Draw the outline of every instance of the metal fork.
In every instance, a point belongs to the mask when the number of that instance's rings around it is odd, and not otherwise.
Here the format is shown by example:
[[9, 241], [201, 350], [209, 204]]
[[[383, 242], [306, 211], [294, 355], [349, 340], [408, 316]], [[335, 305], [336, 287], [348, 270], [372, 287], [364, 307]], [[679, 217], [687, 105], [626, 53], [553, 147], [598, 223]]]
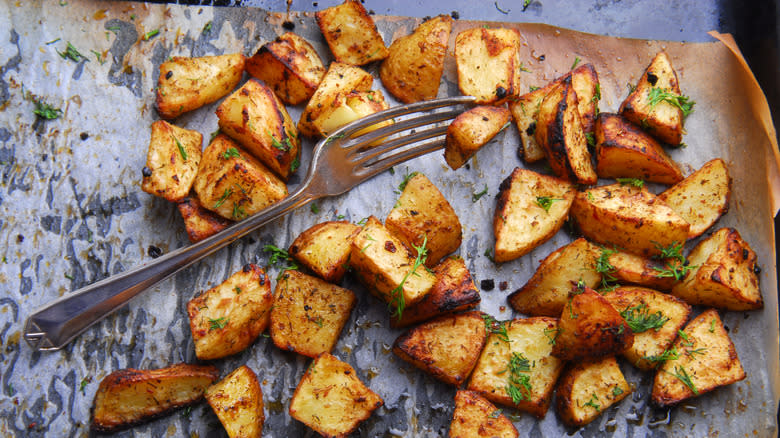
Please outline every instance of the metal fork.
[[[94, 283], [71, 293], [37, 310], [27, 318], [23, 336], [31, 347], [40, 351], [57, 350], [91, 326], [120, 308], [136, 295], [247, 234], [299, 207], [319, 198], [341, 194], [395, 165], [443, 147], [447, 126], [440, 123], [455, 118], [462, 110], [451, 109], [408, 118], [364, 134], [355, 134], [369, 126], [404, 115], [471, 103], [475, 98], [462, 96], [415, 103], [392, 108], [353, 122], [337, 130], [315, 146], [306, 178], [296, 191], [283, 200], [228, 228], [195, 244], [173, 251], [149, 263]], [[427, 130], [414, 130], [428, 125], [434, 125]], [[410, 134], [396, 135], [406, 131]]]

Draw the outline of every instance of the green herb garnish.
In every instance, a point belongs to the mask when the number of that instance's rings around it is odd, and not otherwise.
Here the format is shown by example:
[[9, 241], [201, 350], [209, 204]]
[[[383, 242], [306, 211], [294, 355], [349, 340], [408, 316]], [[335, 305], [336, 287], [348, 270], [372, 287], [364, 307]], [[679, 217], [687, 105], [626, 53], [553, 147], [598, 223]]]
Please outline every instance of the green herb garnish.
[[315, 214], [318, 214], [320, 211], [319, 207], [316, 203], [312, 203], [310, 206], [310, 211]]
[[690, 376], [684, 368], [683, 366], [675, 366], [675, 372], [671, 373], [667, 372], [669, 374], [675, 377], [688, 387], [695, 395], [700, 395], [694, 384]]
[[66, 48], [65, 52], [61, 52], [57, 51], [58, 54], [64, 59], [69, 59], [75, 62], [78, 62], [82, 60], [89, 62], [89, 60], [83, 55], [73, 46], [71, 42], [67, 42]]
[[221, 154], [221, 158], [226, 160], [232, 158], [241, 158], [241, 156], [237, 148], [233, 147], [229, 147], [226, 151]]
[[56, 119], [62, 115], [61, 109], [54, 107], [44, 102], [40, 101], [34, 101], [35, 105], [34, 113], [41, 118], [47, 120], [51, 120]]
[[159, 29], [155, 29], [153, 30], [148, 32], [143, 36], [143, 40], [146, 41], [147, 41], [156, 36], [160, 33]]
[[679, 359], [679, 355], [675, 347], [670, 348], [672, 349], [667, 349], [663, 351], [660, 355], [644, 356], [643, 359], [653, 363], [660, 362], [664, 362], [670, 360], [675, 360]]
[[577, 56], [576, 55], [573, 63], [570, 69], [570, 70], [574, 70], [581, 60], [580, 57]]
[[500, 13], [505, 14], [510, 14], [508, 13], [512, 10], [504, 10], [499, 6], [497, 1], [494, 1], [494, 5], [495, 7]]
[[223, 194], [220, 199], [216, 202], [213, 208], [218, 208], [233, 194], [232, 190], [226, 188]]
[[613, 397], [616, 397], [624, 393], [624, 391], [617, 385], [612, 389], [612, 393]]
[[404, 177], [402, 181], [398, 186], [398, 190], [402, 192], [406, 187], [408, 183], [411, 179], [412, 178], [418, 174], [420, 172], [413, 172], [409, 173], [407, 167], [407, 172]]
[[550, 329], [548, 328], [543, 330], [544, 334], [548, 339], [548, 343], [551, 345], [555, 345], [558, 336], [559, 336], [563, 329], [559, 328]]
[[592, 393], [592, 396], [588, 402], [584, 403], [584, 406], [589, 406], [594, 408], [595, 410], [600, 412], [600, 405], [595, 402], [599, 401], [597, 395], [594, 393]]
[[611, 274], [617, 270], [609, 261], [610, 256], [617, 253], [618, 251], [614, 249], [611, 250], [601, 246], [601, 252], [599, 257], [596, 261], [594, 268], [594, 270], [602, 275], [602, 288], [608, 288], [613, 285], [609, 284], [618, 280]]
[[490, 315], [486, 314], [481, 314], [482, 317], [485, 323], [486, 332], [489, 334], [496, 334], [499, 339], [505, 342], [511, 342], [508, 336], [506, 325], [504, 321], [498, 321]]
[[221, 329], [225, 327], [227, 324], [229, 320], [227, 317], [219, 317], [221, 318], [213, 319], [209, 319], [208, 321], [210, 325], [209, 327], [209, 331], [217, 329]]
[[693, 108], [696, 103], [687, 96], [679, 95], [658, 87], [654, 87], [650, 89], [648, 96], [649, 104], [651, 109], [662, 102], [666, 102], [678, 108], [682, 111], [684, 117], [686, 117], [693, 112]]
[[642, 179], [632, 178], [616, 178], [616, 181], [622, 185], [627, 185], [639, 188], [641, 188], [644, 186], [644, 182]]
[[506, 392], [512, 399], [513, 403], [517, 404], [524, 400], [530, 400], [530, 393], [532, 389], [530, 382], [530, 377], [527, 373], [531, 371], [531, 362], [521, 353], [513, 352], [507, 368], [504, 372], [509, 371], [509, 374], [505, 388]]
[[483, 190], [477, 193], [473, 193], [472, 196], [472, 202], [476, 203], [481, 198], [488, 193], [488, 188], [487, 184], [486, 184]]
[[589, 147], [594, 148], [596, 144], [596, 142], [595, 137], [593, 133], [587, 132], [589, 133], [585, 133], [586, 142]]
[[412, 275], [420, 276], [415, 272], [420, 266], [424, 264], [427, 258], [427, 251], [426, 247], [427, 241], [427, 236], [425, 236], [423, 243], [419, 246], [412, 245], [416, 251], [417, 255], [412, 267], [405, 275], [401, 282], [389, 294], [391, 298], [389, 305], [393, 309], [393, 316], [400, 319], [405, 308], [405, 298], [403, 292], [403, 286], [407, 280]]
[[670, 319], [658, 311], [652, 314], [651, 314], [645, 303], [639, 303], [641, 304], [631, 307], [627, 307], [619, 313], [625, 320], [631, 329], [633, 333], [641, 333], [652, 329], [657, 332]]
[[202, 34], [204, 34], [204, 35], [210, 32], [212, 28], [213, 24], [211, 20], [204, 25], [204, 26], [202, 30]]
[[554, 201], [560, 201], [563, 199], [548, 197], [550, 196], [542, 196], [540, 197], [536, 197], [536, 204], [547, 212], [549, 213], [549, 211]]
[[185, 149], [176, 136], [172, 136], [176, 144], [180, 154], [184, 162], [185, 161], [186, 162], [188, 158], [188, 155]]

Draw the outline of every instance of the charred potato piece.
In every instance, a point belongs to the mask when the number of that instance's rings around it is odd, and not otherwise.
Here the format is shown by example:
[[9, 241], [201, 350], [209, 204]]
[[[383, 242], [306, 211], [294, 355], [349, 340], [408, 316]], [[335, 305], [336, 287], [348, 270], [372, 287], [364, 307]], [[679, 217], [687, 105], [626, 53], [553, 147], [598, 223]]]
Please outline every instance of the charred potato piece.
[[207, 388], [205, 398], [222, 424], [230, 438], [259, 438], [262, 433], [265, 417], [262, 391], [256, 375], [250, 368], [245, 365], [236, 369], [220, 381]]
[[454, 438], [490, 437], [505, 438], [517, 438], [519, 435], [517, 430], [510, 420], [494, 405], [476, 392], [465, 390], [457, 390], [455, 397], [455, 407], [448, 437]]
[[619, 115], [615, 114], [600, 113], [597, 120], [594, 134], [596, 145], [597, 174], [603, 178], [616, 178], [621, 177], [641, 179], [645, 181], [667, 184], [675, 184], [681, 181], [683, 177], [681, 169], [668, 155], [657, 141], [638, 127]]
[[414, 173], [405, 183], [401, 195], [385, 221], [385, 225], [388, 230], [404, 242], [408, 248], [419, 247], [425, 242], [428, 250], [425, 266], [433, 267], [445, 256], [455, 251], [460, 247], [462, 236], [462, 229], [461, 224], [454, 210], [435, 185], [424, 175], [420, 173]]
[[474, 367], [485, 344], [486, 336], [485, 323], [480, 312], [475, 311], [466, 313], [443, 316], [431, 321], [426, 322], [406, 332], [397, 338], [393, 346], [393, 351], [398, 357], [442, 381], [451, 385], [458, 387], [466, 380]]
[[261, 47], [254, 55], [246, 60], [246, 71], [252, 76], [261, 80], [271, 87], [280, 99], [288, 105], [296, 105], [312, 97], [324, 75], [326, 70], [318, 54], [309, 42], [294, 33], [288, 32]]
[[617, 250], [613, 250], [602, 248], [602, 251], [608, 251], [606, 258], [610, 266], [609, 273], [618, 283], [629, 283], [644, 286], [652, 289], [666, 291], [670, 290], [677, 281], [673, 276], [668, 276], [663, 274], [664, 265], [660, 261]]
[[521, 257], [556, 234], [564, 224], [576, 193], [576, 189], [574, 185], [554, 177], [540, 174], [526, 169], [517, 168], [500, 184], [496, 208], [494, 215], [493, 228], [496, 241], [495, 245], [494, 258], [496, 262], [505, 262]]
[[300, 140], [295, 126], [286, 109], [272, 89], [257, 79], [252, 78], [222, 102], [216, 111], [220, 131], [234, 139], [285, 181], [299, 166], [299, 158]]
[[218, 379], [220, 373], [216, 367], [185, 364], [177, 364], [166, 368], [151, 370], [123, 369], [109, 374], [100, 383], [93, 402], [91, 429], [103, 433], [110, 433], [136, 425], [164, 415], [175, 409], [192, 404], [201, 399], [208, 386]]
[[519, 57], [520, 35], [516, 30], [503, 28], [489, 29], [479, 27], [468, 29], [459, 33], [455, 40], [455, 58], [458, 76], [458, 85], [462, 94], [476, 97], [477, 103], [497, 105], [503, 103], [509, 98], [520, 94], [520, 61]]
[[285, 198], [288, 193], [285, 184], [262, 164], [225, 135], [220, 134], [206, 147], [193, 186], [202, 206], [227, 219], [238, 220], [245, 218]]
[[437, 97], [440, 82], [444, 67], [444, 61], [452, 26], [452, 17], [445, 15], [441, 15], [422, 23], [418, 27], [412, 34], [395, 39], [389, 48], [389, 55], [383, 62], [379, 71], [381, 81], [387, 90], [403, 103], [411, 103], [419, 101], [433, 99]]
[[691, 252], [688, 257], [689, 265], [693, 267], [680, 282], [672, 288], [672, 294], [691, 304], [709, 306], [734, 311], [759, 309], [763, 307], [763, 301], [756, 272], [756, 254], [741, 237], [737, 230], [730, 228], [721, 228], [710, 237], [700, 242]]
[[502, 106], [477, 106], [457, 116], [449, 126], [447, 130], [444, 156], [447, 163], [451, 169], [456, 170], [462, 166], [483, 146], [499, 133], [510, 120], [511, 114], [509, 110]]
[[175, 202], [179, 201], [185, 198], [189, 192], [195, 179], [201, 157], [202, 133], [178, 127], [161, 120], [153, 123], [151, 127], [151, 136], [146, 164], [143, 170], [142, 190], [150, 194]]
[[517, 100], [511, 100], [508, 105], [520, 134], [523, 160], [528, 163], [533, 163], [541, 160], [545, 158], [544, 149], [537, 143], [535, 135], [537, 124], [537, 116], [539, 108], [544, 98], [559, 82], [555, 81], [541, 88], [536, 89], [517, 98]]
[[560, 418], [567, 424], [571, 426], [581, 427], [591, 422], [608, 408], [622, 400], [632, 392], [632, 388], [625, 379], [614, 356], [595, 361], [579, 362], [571, 366], [566, 370], [557, 386], [556, 395], [556, 410]]
[[570, 72], [572, 86], [576, 94], [578, 103], [577, 105], [583, 130], [586, 134], [593, 132], [598, 112], [598, 104], [601, 97], [598, 75], [592, 64], [587, 63], [581, 65]]
[[184, 221], [186, 232], [191, 243], [195, 243], [219, 232], [231, 225], [233, 221], [228, 220], [214, 213], [202, 206], [195, 193], [192, 193], [177, 204], [177, 207]]
[[692, 320], [681, 333], [673, 347], [678, 357], [664, 362], [655, 376], [651, 397], [653, 402], [661, 406], [671, 405], [708, 392], [719, 387], [731, 384], [744, 379], [746, 375], [739, 359], [734, 345], [728, 335], [716, 310], [710, 308]]
[[201, 360], [217, 359], [237, 353], [248, 347], [267, 327], [274, 298], [270, 288], [270, 282], [265, 272], [256, 265], [248, 264], [219, 285], [197, 296], [188, 302], [187, 309], [196, 355]]
[[277, 282], [273, 309], [271, 310], [270, 333], [274, 344], [281, 349], [295, 352], [310, 357], [316, 357], [321, 353], [330, 352], [335, 344], [354, 307], [356, 298], [352, 291], [331, 284], [317, 278], [306, 275], [295, 270], [287, 270]]
[[591, 289], [598, 286], [602, 278], [601, 274], [594, 269], [599, 255], [599, 248], [583, 238], [579, 238], [573, 242], [557, 250], [546, 257], [541, 263], [529, 281], [520, 289], [509, 295], [508, 300], [511, 306], [520, 313], [537, 316], [560, 316], [564, 306], [568, 303], [569, 292], [580, 282]]
[[350, 252], [350, 244], [352, 236], [361, 228], [346, 221], [330, 221], [314, 225], [300, 234], [289, 247], [289, 254], [299, 262], [327, 282], [334, 283], [340, 282], [348, 267]]
[[167, 119], [175, 118], [184, 113], [214, 102], [232, 91], [239, 83], [243, 74], [245, 63], [245, 57], [241, 54], [230, 54], [228, 55], [208, 56], [196, 58], [180, 57], [174, 57], [160, 65], [158, 83], [156, 90], [156, 104], [158, 112], [162, 118]]
[[728, 211], [731, 188], [731, 179], [725, 163], [722, 159], [716, 158], [706, 163], [698, 170], [677, 184], [657, 196], [691, 225], [688, 236], [689, 239], [699, 236], [712, 226], [720, 217]]
[[571, 210], [571, 216], [584, 236], [590, 240], [611, 247], [617, 247], [642, 256], [651, 256], [660, 255], [660, 248], [667, 248], [677, 243], [686, 241], [690, 225], [663, 202], [646, 189], [629, 185], [613, 184], [589, 189], [576, 195]]
[[327, 353], [323, 353], [313, 361], [306, 371], [298, 385], [290, 402], [289, 413], [291, 417], [303, 423], [318, 433], [326, 437], [344, 437], [356, 429], [359, 424], [370, 416], [374, 410], [382, 406], [383, 400], [360, 381], [356, 375], [355, 370], [348, 364]]
[[[320, 136], [327, 136], [346, 124], [390, 108], [380, 90], [368, 90], [370, 91], [352, 92], [345, 94], [340, 93], [331, 101], [330, 106], [322, 110], [321, 114], [312, 123]], [[357, 131], [354, 135], [362, 135], [393, 123], [393, 120], [385, 120]]]
[[336, 61], [354, 65], [362, 65], [386, 58], [389, 53], [380, 34], [379, 33], [373, 20], [359, 1], [355, 0], [347, 0], [342, 4], [316, 12], [315, 16], [319, 27]]

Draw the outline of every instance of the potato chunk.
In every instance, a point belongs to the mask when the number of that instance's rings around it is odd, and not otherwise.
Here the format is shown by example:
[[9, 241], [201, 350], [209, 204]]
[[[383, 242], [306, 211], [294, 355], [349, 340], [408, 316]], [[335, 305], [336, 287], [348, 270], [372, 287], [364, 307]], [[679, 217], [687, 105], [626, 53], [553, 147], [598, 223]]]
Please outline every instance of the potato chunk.
[[261, 47], [255, 54], [246, 60], [246, 70], [252, 76], [261, 80], [271, 87], [280, 99], [285, 103], [291, 105], [296, 105], [310, 98], [316, 90], [326, 71], [321, 59], [310, 43], [303, 38], [291, 32], [287, 32]]
[[493, 224], [494, 235], [496, 240], [494, 256], [495, 262], [506, 262], [520, 257], [548, 240], [560, 230], [567, 217], [576, 193], [574, 185], [554, 177], [540, 174], [526, 169], [517, 168], [500, 184]]
[[447, 131], [444, 155], [445, 160], [451, 169], [456, 170], [462, 166], [483, 146], [502, 130], [510, 120], [511, 114], [509, 110], [502, 106], [477, 106], [457, 116], [449, 126]]
[[253, 155], [285, 181], [298, 168], [300, 142], [296, 128], [286, 109], [272, 89], [257, 79], [252, 78], [224, 100], [216, 110], [220, 130], [237, 141]]
[[188, 302], [187, 309], [196, 355], [201, 360], [215, 359], [238, 353], [250, 345], [267, 327], [274, 298], [270, 288], [270, 283], [265, 272], [256, 265], [248, 264], [219, 285], [197, 296]]
[[371, 17], [360, 2], [356, 0], [347, 0], [342, 4], [316, 12], [315, 16], [319, 27], [336, 61], [354, 65], [362, 65], [386, 58], [389, 52]]
[[192, 404], [201, 399], [207, 387], [219, 378], [219, 370], [212, 366], [200, 366], [181, 363], [166, 368], [150, 370], [123, 369], [109, 374], [100, 383], [93, 402], [91, 429], [103, 433], [111, 433], [164, 415], [177, 408]]
[[510, 420], [494, 405], [476, 392], [465, 390], [457, 390], [455, 397], [455, 407], [449, 433], [450, 438], [494, 437], [501, 438], [517, 438], [519, 435], [517, 430]]
[[661, 406], [675, 404], [692, 397], [706, 393], [716, 388], [734, 383], [743, 379], [746, 375], [739, 359], [734, 345], [724, 328], [716, 309], [709, 309], [698, 316], [689, 323], [675, 343], [673, 347], [678, 357], [664, 362], [657, 372], [652, 389], [652, 401]]
[[174, 57], [160, 65], [158, 83], [156, 89], [156, 104], [158, 112], [162, 118], [167, 119], [175, 118], [184, 113], [216, 101], [231, 92], [239, 83], [243, 74], [245, 63], [245, 57], [241, 54], [227, 54], [229, 55], [206, 56], [197, 58], [179, 57]]
[[419, 247], [427, 240], [427, 252], [426, 266], [433, 267], [445, 256], [455, 251], [460, 247], [462, 236], [462, 229], [461, 224], [454, 210], [435, 185], [424, 175], [420, 173], [416, 173], [408, 179], [397, 202], [384, 222], [388, 230], [404, 242], [408, 248]]
[[521, 43], [519, 34], [516, 30], [503, 28], [488, 29], [479, 27], [465, 30], [457, 35], [455, 42], [455, 57], [458, 76], [458, 85], [462, 94], [476, 97], [478, 104], [501, 104], [511, 97], [519, 95], [521, 87], [519, 49]]
[[161, 120], [153, 123], [151, 127], [151, 136], [146, 164], [143, 170], [142, 190], [150, 194], [159, 196], [170, 201], [176, 202], [185, 198], [189, 192], [195, 179], [201, 158], [202, 136], [199, 132], [178, 127]]
[[286, 197], [288, 193], [285, 184], [262, 164], [225, 135], [221, 134], [216, 136], [212, 142], [205, 149], [193, 187], [203, 207], [208, 209], [227, 219], [239, 220], [252, 215]]
[[452, 26], [452, 18], [447, 15], [440, 15], [420, 24], [411, 35], [404, 36], [394, 40], [389, 49], [389, 55], [383, 62], [379, 71], [381, 81], [387, 90], [403, 103], [411, 103], [419, 101], [433, 99], [437, 97], [440, 82], [444, 67], [444, 62]]
[[[312, 122], [319, 135], [324, 137], [329, 135], [346, 124], [390, 108], [385, 99], [383, 93], [379, 90], [368, 90], [370, 91], [352, 92], [345, 94], [341, 93], [337, 94], [328, 107], [323, 109], [320, 115]], [[393, 120], [385, 120], [358, 131], [353, 135], [362, 135], [393, 123]]]
[[610, 253], [605, 256], [612, 269], [609, 270], [609, 275], [613, 277], [619, 283], [629, 283], [644, 286], [652, 289], [666, 291], [670, 290], [677, 281], [673, 276], [668, 276], [663, 274], [664, 265], [660, 261], [613, 249], [602, 248], [602, 251], [606, 251]]
[[595, 69], [592, 64], [588, 63], [579, 66], [570, 72], [572, 86], [576, 94], [578, 111], [584, 132], [589, 133], [593, 131], [598, 113], [598, 104], [601, 98], [599, 78]]
[[356, 375], [355, 370], [348, 364], [327, 353], [323, 353], [314, 360], [306, 371], [298, 385], [290, 402], [289, 413], [291, 417], [303, 423], [321, 435], [328, 437], [344, 437], [356, 429], [359, 424], [370, 416], [374, 410], [382, 406], [383, 400], [360, 381]]
[[230, 438], [259, 438], [262, 433], [265, 418], [262, 391], [256, 375], [250, 368], [245, 365], [236, 369], [220, 381], [212, 385], [206, 390], [205, 397], [222, 424]]
[[191, 243], [195, 243], [219, 232], [231, 225], [233, 221], [228, 220], [214, 213], [202, 206], [195, 193], [192, 193], [177, 204], [177, 207], [184, 221], [186, 232]]
[[311, 357], [316, 357], [321, 353], [330, 352], [337, 341], [344, 325], [348, 320], [355, 303], [355, 296], [353, 292], [295, 270], [287, 270], [277, 282], [274, 303], [271, 313], [270, 331], [272, 340], [277, 347]]
[[560, 418], [568, 425], [580, 427], [590, 423], [603, 412], [629, 395], [633, 390], [625, 379], [614, 356], [595, 361], [578, 362], [566, 370], [557, 386], [556, 395], [556, 410]]
[[300, 234], [289, 247], [289, 254], [299, 262], [327, 282], [334, 283], [340, 282], [346, 271], [348, 265], [350, 253], [350, 245], [353, 234], [357, 233], [360, 227], [345, 221], [330, 221], [314, 225]]
[[687, 272], [683, 280], [672, 288], [672, 294], [691, 304], [710, 306], [734, 311], [759, 309], [763, 307], [763, 301], [756, 273], [756, 254], [741, 237], [737, 230], [730, 228], [722, 228], [700, 243], [689, 253], [688, 262], [694, 268]]

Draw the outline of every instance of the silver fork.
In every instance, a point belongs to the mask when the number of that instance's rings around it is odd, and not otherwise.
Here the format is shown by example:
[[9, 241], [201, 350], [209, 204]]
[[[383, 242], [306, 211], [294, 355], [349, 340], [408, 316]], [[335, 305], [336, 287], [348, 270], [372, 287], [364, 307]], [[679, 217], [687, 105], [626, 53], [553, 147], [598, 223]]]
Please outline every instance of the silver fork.
[[[443, 147], [447, 126], [440, 123], [452, 119], [463, 111], [451, 109], [408, 118], [364, 134], [354, 135], [365, 128], [383, 121], [413, 113], [471, 103], [475, 98], [462, 96], [415, 103], [392, 108], [348, 124], [315, 145], [306, 178], [296, 191], [280, 202], [210, 237], [191, 245], [171, 252], [149, 263], [97, 282], [66, 295], [37, 310], [27, 318], [23, 336], [31, 347], [41, 351], [58, 350], [85, 330], [121, 307], [136, 295], [247, 234], [299, 207], [319, 198], [341, 194], [395, 165]], [[427, 130], [414, 131], [428, 125], [434, 125]], [[404, 135], [395, 135], [406, 131], [411, 133]]]

